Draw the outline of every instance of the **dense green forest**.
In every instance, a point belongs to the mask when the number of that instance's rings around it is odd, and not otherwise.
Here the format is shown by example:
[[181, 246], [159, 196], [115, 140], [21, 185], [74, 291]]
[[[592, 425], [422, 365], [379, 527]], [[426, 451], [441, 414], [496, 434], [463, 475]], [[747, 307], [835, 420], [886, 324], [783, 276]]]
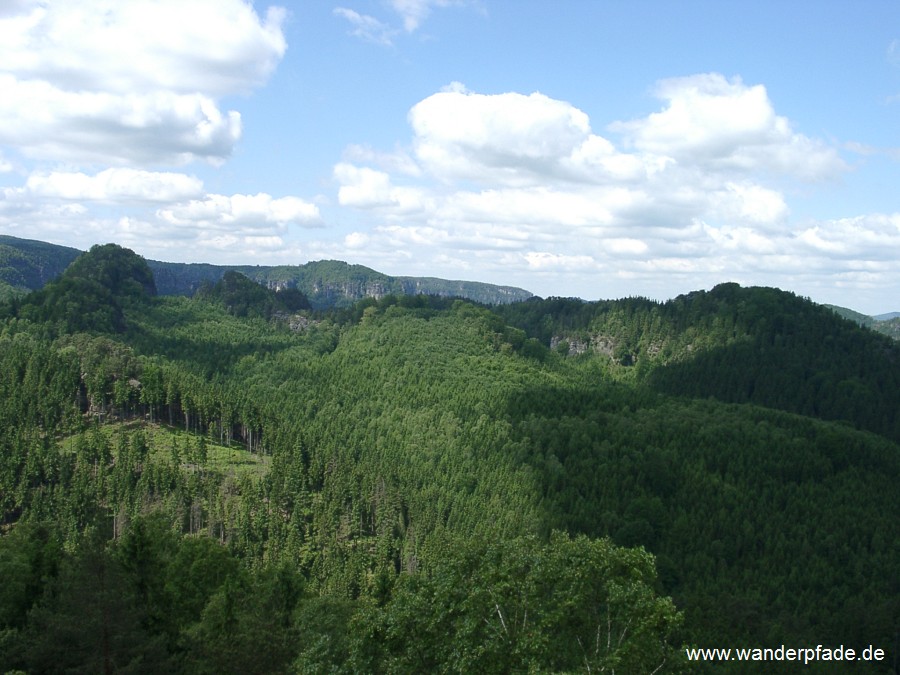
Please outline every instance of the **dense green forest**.
[[900, 613], [900, 346], [791, 293], [728, 284], [661, 303], [638, 299], [594, 303], [552, 298], [491, 307], [446, 297], [391, 295], [332, 310], [311, 310], [307, 296], [259, 286], [236, 272], [201, 287], [193, 297], [161, 297], [147, 263], [128, 250], [107, 244], [83, 255], [57, 280], [0, 308], [0, 672], [371, 673], [478, 672], [762, 672], [758, 665], [688, 663], [683, 647], [877, 646], [889, 653], [882, 663], [811, 664], [809, 673], [891, 672]]
[[29, 291], [38, 289], [61, 274], [81, 252], [71, 248], [30, 240], [25, 240], [0, 234], [0, 301], [22, 296]]

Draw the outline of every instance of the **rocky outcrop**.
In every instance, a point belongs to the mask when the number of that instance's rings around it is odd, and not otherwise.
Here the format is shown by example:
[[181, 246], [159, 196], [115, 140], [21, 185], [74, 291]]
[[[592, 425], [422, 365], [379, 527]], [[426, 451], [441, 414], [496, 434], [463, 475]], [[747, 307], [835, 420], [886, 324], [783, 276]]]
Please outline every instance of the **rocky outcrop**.
[[550, 348], [554, 350], [558, 349], [559, 345], [564, 343], [568, 345], [568, 356], [575, 356], [590, 352], [604, 355], [612, 359], [617, 344], [613, 337], [602, 335], [594, 335], [586, 338], [570, 336], [553, 336], [550, 341]]

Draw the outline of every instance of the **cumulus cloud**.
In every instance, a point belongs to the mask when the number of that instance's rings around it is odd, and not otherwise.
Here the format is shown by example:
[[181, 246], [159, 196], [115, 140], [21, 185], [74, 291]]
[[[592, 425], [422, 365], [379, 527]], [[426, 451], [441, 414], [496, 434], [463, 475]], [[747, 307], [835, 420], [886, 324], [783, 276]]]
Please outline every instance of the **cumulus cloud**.
[[321, 221], [318, 206], [295, 197], [274, 198], [264, 192], [254, 195], [208, 195], [204, 198], [160, 209], [156, 214], [160, 220], [171, 225], [201, 228], [205, 230], [224, 230], [231, 232], [257, 233], [258, 230], [283, 232], [291, 224], [309, 227], [321, 226]]
[[200, 158], [219, 164], [228, 157], [241, 135], [240, 114], [234, 111], [223, 114], [212, 99], [200, 94], [182, 95], [164, 92], [120, 96], [102, 92], [66, 92], [43, 82], [21, 82], [9, 76], [0, 75], [0, 88], [9, 95], [0, 99], [0, 143], [19, 147], [24, 155], [38, 159], [61, 160], [80, 165], [103, 163], [152, 165], [181, 164]]
[[423, 210], [426, 200], [421, 190], [409, 187], [397, 187], [392, 185], [390, 177], [387, 173], [365, 167], [361, 168], [348, 163], [339, 163], [334, 170], [334, 176], [340, 184], [338, 199], [340, 205], [367, 209], [376, 208], [390, 209], [394, 214], [403, 214]]
[[239, 0], [167, 0], [118, 2], [114, 0], [73, 0], [51, 3], [33, 0], [18, 2], [18, 10], [0, 18], [0, 69], [25, 79], [41, 81], [67, 91], [100, 91], [127, 94], [142, 90], [161, 90], [182, 93], [204, 92], [212, 97], [248, 91], [265, 83], [284, 54], [287, 45], [281, 28], [286, 10], [272, 6], [264, 18], [260, 18], [250, 3]]
[[[340, 203], [345, 206], [368, 209], [379, 208], [386, 219], [414, 214], [430, 227], [459, 227], [459, 223], [508, 224], [530, 232], [532, 239], [578, 237], [580, 243], [606, 241], [605, 252], [631, 253], [647, 245], [631, 231], [662, 227], [686, 230], [700, 219], [718, 226], [780, 228], [790, 213], [781, 191], [760, 182], [761, 176], [697, 162], [689, 163], [669, 147], [634, 147], [623, 149], [593, 131], [587, 114], [573, 105], [541, 94], [504, 93], [491, 95], [473, 93], [459, 83], [454, 83], [415, 105], [409, 112], [414, 160], [422, 170], [404, 172], [416, 186], [397, 186], [391, 173], [345, 162], [334, 167]], [[718, 144], [742, 147], [758, 136], [758, 124], [736, 125], [750, 129], [744, 142], [735, 141], [736, 131], [725, 129]], [[770, 151], [778, 151], [776, 140], [770, 140]], [[789, 136], [781, 140], [787, 146], [796, 140]], [[727, 100], [734, 92], [729, 89], [721, 94]], [[661, 121], [646, 122], [658, 129]], [[726, 104], [719, 100], [711, 108]]]
[[486, 95], [457, 90], [448, 90], [432, 95], [414, 106], [409, 113], [409, 120], [414, 133], [415, 156], [433, 174], [442, 178], [517, 183], [537, 182], [539, 178], [559, 171], [559, 163], [587, 141], [590, 131], [587, 115], [565, 102], [552, 99], [540, 93], [525, 95], [514, 93]]
[[[286, 43], [282, 28], [287, 12], [277, 6], [258, 13], [250, 0], [68, 0], [64, 2], [18, 0], [0, 4], [0, 147], [13, 149], [17, 169], [28, 174], [21, 185], [0, 188], [0, 229], [11, 234], [49, 240], [85, 248], [98, 241], [117, 240], [147, 255], [171, 259], [195, 259], [199, 252], [218, 251], [221, 257], [292, 251], [283, 236], [295, 228], [320, 227], [323, 223], [318, 206], [299, 197], [262, 194], [210, 194], [196, 175], [156, 169], [200, 161], [217, 166], [227, 159], [242, 136], [241, 113], [221, 107], [220, 99], [227, 95], [243, 94], [265, 84], [284, 55]], [[0, 172], [12, 173], [12, 164], [0, 154]]]
[[817, 223], [798, 232], [796, 238], [799, 243], [810, 248], [812, 252], [816, 252], [847, 260], [863, 260], [887, 262], [896, 260], [900, 252], [900, 213], [893, 214], [871, 214], [852, 218], [836, 219]]
[[200, 196], [203, 191], [202, 181], [192, 176], [168, 172], [152, 172], [123, 168], [111, 168], [92, 175], [79, 172], [55, 172], [34, 174], [30, 176], [21, 192], [34, 197], [55, 198], [74, 201], [91, 201], [101, 203], [165, 203]]
[[126, 168], [110, 168], [94, 174], [61, 171], [32, 173], [21, 187], [0, 187], [0, 231], [18, 236], [48, 240], [83, 248], [99, 241], [115, 241], [131, 247], [145, 256], [168, 260], [196, 261], [199, 256], [215, 255], [222, 261], [247, 262], [246, 256], [276, 254], [283, 259], [293, 250], [284, 237], [296, 228], [322, 227], [323, 222], [318, 205], [295, 196], [274, 197], [265, 193], [224, 195], [207, 193], [200, 178], [175, 172], [155, 172]]
[[11, 6], [0, 17], [0, 139], [0, 143], [20, 149], [25, 157], [64, 161], [77, 165], [144, 165], [179, 164], [199, 159], [219, 163], [229, 156], [241, 135], [241, 120], [238, 112], [220, 110], [218, 97], [248, 91], [264, 83], [287, 49], [281, 26], [286, 12], [273, 7], [260, 19], [252, 5], [241, 0], [172, 0], [123, 2], [82, 0], [54, 3], [26, 0]]
[[798, 133], [789, 119], [778, 114], [764, 87], [713, 73], [662, 81], [654, 90], [665, 105], [641, 118], [605, 123], [606, 134], [598, 134], [585, 110], [538, 92], [475, 93], [456, 81], [413, 106], [408, 116], [411, 133], [403, 171], [372, 149], [349, 151], [333, 171], [341, 206], [359, 210], [379, 223], [368, 232], [356, 232], [344, 242], [356, 257], [377, 267], [382, 260], [404, 260], [406, 271], [418, 264], [421, 273], [451, 276], [460, 269], [476, 270], [483, 279], [529, 287], [536, 278], [558, 281], [557, 291], [603, 298], [640, 291], [660, 298], [727, 280], [794, 287], [809, 292], [835, 282], [871, 284], [900, 276], [882, 263], [900, 256], [900, 216], [870, 215], [844, 220], [793, 221], [788, 198], [799, 185], [809, 193], [824, 179], [837, 180], [848, 168], [833, 144]]
[[834, 176], [847, 168], [835, 150], [820, 142], [793, 131], [787, 118], [776, 115], [763, 85], [746, 86], [739, 78], [726, 79], [723, 75], [714, 73], [665, 80], [657, 84], [654, 94], [668, 104], [663, 110], [641, 119], [613, 124], [610, 128], [623, 134], [628, 145], [643, 151], [670, 158], [682, 164], [703, 166], [713, 169], [733, 169], [747, 172], [765, 170], [787, 173], [802, 179], [816, 179]]

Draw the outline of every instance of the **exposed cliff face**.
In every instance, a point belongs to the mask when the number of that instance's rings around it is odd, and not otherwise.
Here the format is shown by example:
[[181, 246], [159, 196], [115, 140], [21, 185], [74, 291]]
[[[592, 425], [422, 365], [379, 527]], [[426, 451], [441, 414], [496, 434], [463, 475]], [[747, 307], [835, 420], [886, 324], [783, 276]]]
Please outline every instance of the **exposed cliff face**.
[[459, 297], [487, 304], [500, 304], [525, 300], [533, 296], [529, 292], [519, 288], [474, 282], [423, 277], [392, 277], [363, 266], [337, 261], [317, 261], [298, 266], [264, 267], [241, 267], [236, 269], [251, 278], [273, 289], [296, 288], [307, 296], [315, 309], [339, 306], [347, 306], [365, 298], [380, 299], [388, 295], [408, 295], [425, 294], [446, 297]]
[[568, 356], [574, 356], [590, 352], [604, 355], [613, 358], [615, 349], [617, 344], [613, 337], [602, 335], [593, 335], [586, 339], [584, 338], [565, 336], [553, 336], [550, 341], [550, 348], [556, 350], [562, 344], [568, 345]]
[[519, 288], [464, 281], [454, 281], [423, 277], [392, 277], [362, 266], [336, 261], [319, 261], [297, 266], [266, 267], [262, 266], [237, 266], [231, 267], [196, 264], [161, 263], [149, 261], [156, 275], [160, 294], [179, 295], [192, 295], [204, 280], [216, 283], [228, 269], [236, 270], [272, 290], [279, 291], [295, 288], [305, 294], [315, 309], [350, 305], [364, 298], [380, 299], [390, 294], [401, 295], [426, 294], [447, 297], [460, 297], [487, 304], [500, 304], [525, 300], [533, 295]]
[[396, 281], [400, 284], [403, 294], [411, 295], [418, 294], [425, 294], [443, 297], [461, 297], [488, 304], [502, 304], [527, 300], [532, 294], [519, 288], [458, 280], [448, 280], [426, 277], [397, 277]]
[[204, 282], [217, 283], [229, 268], [215, 265], [195, 263], [189, 264], [147, 261], [153, 273], [159, 295], [175, 295], [192, 296]]
[[312, 284], [309, 295], [311, 301], [314, 305], [333, 306], [356, 301], [368, 297], [380, 299], [393, 292], [384, 284], [376, 281], [358, 281], [330, 282], [320, 280]]
[[273, 290], [279, 292], [291, 288], [296, 288], [296, 282], [289, 280], [284, 280], [280, 281], [276, 280], [266, 280], [263, 285], [265, 285], [269, 290]]
[[[316, 261], [294, 266], [225, 266], [202, 263], [173, 263], [148, 260], [158, 294], [192, 296], [205, 281], [215, 285], [229, 269], [238, 272], [272, 290], [279, 291], [295, 288], [305, 294], [316, 309], [348, 305], [367, 297], [379, 299], [391, 294], [399, 295], [424, 294], [446, 297], [459, 297], [482, 303], [495, 305], [521, 301], [533, 297], [532, 293], [519, 288], [476, 282], [425, 277], [393, 277], [369, 268], [340, 261]], [[0, 281], [23, 291], [38, 290], [58, 275], [81, 253], [76, 249], [0, 235]]]

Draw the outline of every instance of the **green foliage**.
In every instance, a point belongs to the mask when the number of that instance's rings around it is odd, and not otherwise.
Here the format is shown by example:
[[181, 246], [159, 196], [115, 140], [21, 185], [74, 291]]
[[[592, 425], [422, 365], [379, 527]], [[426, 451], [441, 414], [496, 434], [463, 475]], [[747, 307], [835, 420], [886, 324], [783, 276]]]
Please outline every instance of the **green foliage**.
[[170, 658], [160, 637], [150, 635], [142, 625], [144, 617], [139, 604], [134, 601], [126, 574], [98, 537], [89, 535], [76, 553], [63, 559], [57, 576], [50, 582], [46, 593], [30, 612], [26, 634], [25, 662], [30, 670], [41, 672], [122, 673], [160, 672], [172, 669]]
[[[54, 646], [89, 639], [63, 626], [85, 602], [122, 619], [101, 647], [126, 669], [159, 667], [171, 672], [490, 672], [679, 671], [682, 640], [703, 646], [890, 642], [898, 609], [899, 450], [894, 435], [898, 365], [892, 345], [788, 293], [727, 285], [662, 304], [636, 298], [599, 304], [557, 299], [491, 309], [454, 299], [390, 294], [332, 312], [308, 312], [300, 329], [263, 318], [280, 295], [236, 274], [219, 284], [215, 301], [147, 297], [135, 287], [105, 306], [121, 308], [124, 332], [67, 332], [63, 321], [42, 318], [43, 304], [0, 323], [0, 572], [11, 581], [0, 594], [0, 669], [43, 669], [55, 657], [74, 670], [99, 667], [83, 650], [59, 657]], [[85, 624], [102, 635], [105, 615], [92, 609]], [[143, 663], [128, 643], [148, 645]]]
[[20, 291], [37, 290], [61, 274], [81, 252], [72, 248], [54, 245], [39, 241], [22, 239], [0, 234], [0, 281]]
[[421, 572], [402, 576], [389, 603], [372, 609], [353, 630], [356, 669], [375, 673], [468, 672], [491, 673], [526, 672], [657, 672], [666, 663], [672, 673], [681, 656], [670, 642], [681, 620], [670, 600], [657, 597], [654, 591], [655, 576], [652, 559], [644, 551], [619, 549], [605, 540], [573, 539], [557, 533], [546, 544], [532, 538], [497, 541], [455, 538], [442, 542], [431, 565], [425, 564]]
[[290, 288], [277, 292], [268, 289], [237, 272], [229, 270], [216, 284], [204, 282], [195, 295], [195, 299], [221, 304], [232, 316], [269, 319], [277, 312], [289, 312], [312, 309], [309, 302], [301, 292], [294, 288]]
[[875, 330], [890, 337], [895, 340], [900, 340], [900, 318], [894, 318], [886, 320], [878, 321], [873, 325]]
[[830, 305], [825, 305], [839, 315], [862, 326], [883, 334], [895, 340], [900, 340], [900, 317], [894, 316], [890, 314], [874, 317], [865, 315], [846, 308]]
[[[889, 641], [892, 614], [898, 610], [895, 580], [898, 561], [889, 543], [896, 540], [900, 518], [896, 480], [900, 467], [896, 443], [834, 425], [757, 408], [727, 406], [710, 401], [693, 403], [668, 400], [632, 411], [601, 412], [588, 402], [560, 416], [538, 408], [521, 421], [520, 433], [533, 447], [532, 465], [541, 472], [551, 526], [595, 536], [609, 536], [622, 546], [643, 545], [656, 554], [662, 583], [688, 613], [688, 626], [702, 644], [754, 644], [781, 639], [785, 631], [819, 641], [865, 641], [877, 634]], [[865, 613], [848, 609], [866, 607]]]
[[546, 345], [568, 343], [568, 353], [573, 354], [574, 346], [608, 364], [607, 373], [621, 379], [645, 380], [653, 389], [673, 395], [761, 405], [827, 420], [844, 420], [859, 428], [900, 440], [900, 418], [895, 414], [900, 394], [900, 346], [884, 337], [858, 328], [828, 309], [774, 288], [741, 288], [736, 284], [722, 284], [709, 291], [699, 291], [662, 303], [637, 298], [593, 303], [564, 299], [536, 300], [500, 308], [495, 311]]
[[187, 631], [188, 657], [186, 663], [188, 672], [217, 674], [224, 673], [257, 673], [261, 675], [291, 672], [289, 667], [296, 653], [300, 636], [294, 625], [293, 614], [303, 595], [303, 581], [292, 568], [284, 566], [277, 568], [270, 568], [251, 578], [244, 576], [229, 576], [205, 606], [201, 619]]
[[[0, 281], [0, 304], [7, 304], [22, 297], [28, 293], [25, 290], [11, 285], [5, 281]], [[2, 270], [0, 270], [0, 274], [4, 274]]]
[[145, 260], [130, 250], [114, 244], [94, 245], [88, 253], [78, 257], [65, 271], [64, 278], [93, 280], [111, 292], [117, 299], [139, 299], [157, 294], [152, 273]]
[[152, 274], [143, 259], [131, 251], [112, 244], [93, 246], [91, 251], [80, 256], [70, 265], [62, 276], [46, 285], [43, 289], [27, 296], [13, 309], [12, 314], [30, 321], [54, 324], [59, 333], [85, 331], [107, 333], [120, 333], [126, 330], [125, 310], [130, 307], [144, 305], [156, 292]]
[[[362, 266], [336, 261], [317, 261], [298, 266], [224, 266], [195, 263], [176, 263], [148, 261], [159, 295], [193, 296], [204, 284], [216, 284], [227, 271], [237, 272], [264, 286], [278, 289], [279, 294], [289, 291], [281, 300], [291, 312], [307, 308], [297, 294], [310, 298], [317, 309], [339, 306], [346, 307], [365, 297], [380, 297], [387, 294], [426, 294], [447, 297], [462, 297], [481, 303], [498, 304], [519, 301], [532, 296], [528, 292], [518, 288], [473, 282], [420, 277], [391, 277]], [[0, 235], [0, 297], [39, 289], [60, 275], [82, 253], [74, 249], [41, 242]]]

